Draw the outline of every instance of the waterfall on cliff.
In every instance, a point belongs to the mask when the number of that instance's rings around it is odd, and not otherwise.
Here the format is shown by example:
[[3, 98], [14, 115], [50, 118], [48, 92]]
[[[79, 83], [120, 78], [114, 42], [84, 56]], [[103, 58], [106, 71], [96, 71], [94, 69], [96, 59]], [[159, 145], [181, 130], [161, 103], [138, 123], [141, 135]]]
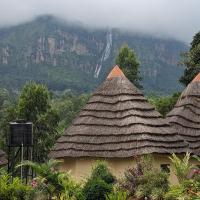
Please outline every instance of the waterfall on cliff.
[[102, 68], [103, 63], [109, 58], [111, 50], [112, 44], [112, 31], [108, 31], [107, 35], [106, 36], [106, 46], [103, 52], [99, 62], [97, 64], [95, 69], [94, 76], [96, 78], [98, 78], [101, 70]]

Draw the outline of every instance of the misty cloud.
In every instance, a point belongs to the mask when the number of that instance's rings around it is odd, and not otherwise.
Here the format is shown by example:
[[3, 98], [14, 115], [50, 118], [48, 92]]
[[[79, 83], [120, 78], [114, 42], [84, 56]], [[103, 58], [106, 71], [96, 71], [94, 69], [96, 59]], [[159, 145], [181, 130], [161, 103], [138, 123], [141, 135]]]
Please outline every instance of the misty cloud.
[[194, 34], [200, 30], [200, 14], [199, 10], [200, 6], [200, 0], [0, 0], [0, 26], [14, 25], [28, 21], [39, 15], [51, 14], [69, 21], [79, 21], [86, 25], [94, 27], [105, 27], [124, 28], [122, 29], [133, 31], [168, 37], [172, 37], [189, 42], [191, 41]]

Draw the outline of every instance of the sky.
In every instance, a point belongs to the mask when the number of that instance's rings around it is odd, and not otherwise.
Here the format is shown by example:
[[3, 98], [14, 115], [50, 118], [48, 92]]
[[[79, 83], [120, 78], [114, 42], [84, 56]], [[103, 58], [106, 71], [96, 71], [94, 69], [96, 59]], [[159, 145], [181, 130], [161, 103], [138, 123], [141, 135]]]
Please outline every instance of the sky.
[[15, 25], [29, 21], [40, 15], [54, 15], [68, 21], [73, 21], [80, 22], [88, 26], [100, 28], [102, 27], [119, 28], [126, 30], [164, 37], [172, 37], [184, 41], [188, 43], [192, 41], [192, 38], [196, 32], [200, 31], [200, 0], [0, 0], [0, 27], [5, 26]]

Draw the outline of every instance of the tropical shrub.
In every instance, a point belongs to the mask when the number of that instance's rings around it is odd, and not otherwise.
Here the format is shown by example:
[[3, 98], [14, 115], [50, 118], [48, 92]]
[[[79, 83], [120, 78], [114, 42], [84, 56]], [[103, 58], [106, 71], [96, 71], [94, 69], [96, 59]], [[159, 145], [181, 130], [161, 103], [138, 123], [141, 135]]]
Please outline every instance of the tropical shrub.
[[168, 174], [164, 172], [158, 171], [154, 170], [148, 171], [144, 171], [144, 173], [140, 178], [139, 176], [138, 184], [135, 195], [136, 197], [141, 199], [147, 197], [152, 199], [153, 200], [159, 200], [164, 199], [164, 196], [166, 192], [167, 192], [169, 187], [168, 178]]
[[120, 183], [121, 187], [128, 191], [130, 195], [130, 196], [134, 196], [134, 195], [136, 191], [136, 189], [139, 183], [139, 176], [140, 178], [143, 174], [143, 172], [142, 167], [140, 162], [136, 162], [136, 167], [128, 169], [129, 170], [126, 170], [124, 174], [125, 176], [124, 180], [120, 181]]
[[193, 166], [189, 164], [190, 158], [190, 153], [187, 152], [183, 159], [181, 159], [173, 153], [171, 157], [170, 158], [174, 172], [177, 177], [178, 181], [181, 182], [188, 179], [188, 176]]
[[168, 200], [200, 200], [200, 182], [198, 182], [194, 180], [190, 179], [191, 180], [185, 180], [178, 185], [172, 186], [171, 187], [169, 191], [165, 196], [165, 199]]
[[18, 178], [17, 177], [12, 179], [10, 175], [6, 173], [2, 174], [1, 173], [0, 180], [0, 199], [3, 200], [28, 200], [32, 199], [32, 189], [31, 187], [26, 185], [20, 182], [22, 181]]
[[[170, 189], [165, 196], [165, 199], [168, 200], [200, 200], [200, 173], [199, 169], [193, 169], [192, 171], [193, 166], [189, 164], [190, 156], [189, 152], [188, 154], [187, 152], [185, 156], [182, 160], [178, 158], [174, 153], [171, 158], [170, 158], [173, 164], [175, 173], [179, 181], [179, 184], [174, 186], [171, 186]], [[200, 161], [199, 157], [195, 156], [194, 157], [199, 161]]]
[[140, 199], [144, 199], [146, 197], [149, 199], [156, 200], [160, 200], [164, 199], [164, 194], [168, 191], [169, 185], [168, 178], [168, 174], [159, 170], [158, 169], [153, 167], [153, 160], [152, 156], [143, 156], [140, 158], [136, 158], [136, 164], [135, 168], [130, 169], [125, 172], [125, 179], [122, 183], [121, 186], [128, 190], [130, 195], [133, 197]]
[[115, 182], [115, 178], [110, 171], [107, 166], [105, 162], [97, 161], [97, 162], [93, 168], [92, 170], [91, 177], [89, 178], [93, 179], [97, 178], [101, 179], [107, 183], [108, 184], [113, 184]]
[[121, 186], [117, 184], [117, 185], [114, 186], [112, 192], [106, 196], [106, 200], [127, 200], [129, 195], [128, 196], [128, 191], [123, 189], [124, 188], [119, 187]]
[[83, 188], [83, 195], [86, 200], [106, 200], [106, 195], [110, 193], [112, 190], [113, 185], [115, 181], [115, 178], [111, 173], [104, 162], [97, 162], [97, 164], [93, 167], [92, 172], [90, 176], [87, 180]]
[[83, 193], [86, 200], [104, 200], [106, 199], [106, 195], [112, 191], [112, 186], [108, 184], [103, 180], [99, 178], [95, 178], [93, 179], [88, 179], [88, 180], [85, 185], [83, 189]]
[[45, 200], [48, 199], [52, 198], [56, 199], [69, 200], [77, 197], [78, 195], [80, 198], [80, 185], [79, 185], [73, 181], [69, 174], [69, 173], [64, 172], [60, 172], [57, 168], [60, 162], [60, 161], [51, 159], [47, 162], [42, 164], [36, 163], [29, 161], [25, 161], [22, 165], [28, 166], [32, 167], [35, 172], [36, 172], [37, 176], [32, 182], [32, 184], [31, 184], [34, 189], [35, 193], [35, 197], [36, 199], [43, 196]]

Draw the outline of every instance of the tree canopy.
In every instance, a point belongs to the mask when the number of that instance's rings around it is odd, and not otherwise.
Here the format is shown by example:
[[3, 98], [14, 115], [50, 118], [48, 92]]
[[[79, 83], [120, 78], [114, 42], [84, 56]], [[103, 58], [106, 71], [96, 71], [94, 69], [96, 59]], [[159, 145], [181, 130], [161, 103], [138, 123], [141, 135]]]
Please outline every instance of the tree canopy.
[[34, 159], [39, 162], [40, 162], [44, 161], [47, 157], [48, 152], [49, 150], [53, 145], [58, 135], [57, 128], [59, 122], [59, 118], [58, 114], [55, 109], [52, 108], [50, 104], [50, 100], [49, 93], [48, 89], [43, 85], [35, 83], [36, 82], [28, 82], [24, 87], [19, 98], [17, 109], [18, 114], [18, 118], [22, 118], [26, 120], [26, 121], [30, 121], [33, 122], [34, 128], [33, 127], [34, 143]]
[[34, 82], [28, 82], [24, 87], [19, 98], [18, 106], [19, 116], [24, 119], [28, 121], [32, 121], [33, 123], [38, 120], [37, 119], [38, 116], [47, 112], [47, 111], [50, 106], [49, 104], [50, 102], [48, 90], [44, 85], [37, 84]]
[[188, 52], [184, 53], [182, 56], [181, 64], [185, 65], [186, 67], [186, 68], [183, 75], [180, 79], [180, 82], [184, 84], [184, 85], [188, 85], [193, 79], [200, 71], [200, 32], [199, 32], [193, 37], [193, 41], [191, 42], [191, 46]]
[[172, 110], [178, 99], [180, 95], [180, 93], [178, 92], [170, 96], [160, 96], [152, 95], [148, 96], [148, 100], [156, 109], [164, 118], [168, 112], [169, 113]]
[[139, 69], [140, 64], [138, 59], [133, 49], [129, 48], [129, 46], [127, 45], [125, 45], [121, 47], [115, 61], [117, 65], [119, 65], [122, 70], [128, 79], [136, 86], [140, 88], [141, 88], [141, 85], [139, 83], [139, 82], [141, 79]]

